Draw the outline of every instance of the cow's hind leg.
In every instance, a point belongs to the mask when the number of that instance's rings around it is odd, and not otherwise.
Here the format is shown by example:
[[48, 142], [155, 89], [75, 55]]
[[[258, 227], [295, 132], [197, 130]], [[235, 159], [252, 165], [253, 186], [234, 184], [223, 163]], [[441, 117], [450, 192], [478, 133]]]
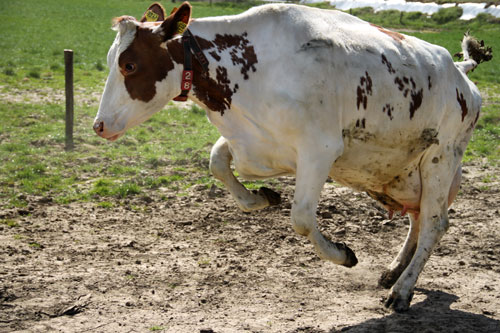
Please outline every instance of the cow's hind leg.
[[419, 231], [420, 227], [418, 218], [412, 213], [409, 214], [410, 224], [410, 228], [404, 244], [400, 251], [394, 260], [390, 265], [388, 270], [383, 273], [379, 281], [379, 285], [387, 289], [393, 286], [394, 284], [409, 264], [415, 252], [417, 244]]
[[397, 311], [406, 311], [409, 307], [410, 302], [413, 295], [413, 290], [418, 277], [431, 254], [433, 249], [447, 230], [449, 222], [447, 212], [449, 196], [449, 190], [452, 184], [454, 176], [449, 171], [458, 168], [458, 162], [452, 156], [447, 158], [441, 158], [434, 154], [428, 154], [421, 163], [422, 187], [422, 192], [420, 204], [420, 213], [418, 219], [419, 229], [417, 245], [414, 255], [409, 264], [391, 289], [386, 304], [387, 307], [391, 306]]
[[[379, 281], [379, 285], [387, 289], [393, 286], [399, 277], [409, 264], [415, 252], [417, 244], [420, 227], [419, 223], [418, 214], [411, 213], [409, 214], [410, 222], [410, 228], [404, 244], [399, 253], [389, 267], [389, 269], [383, 273]], [[462, 173], [461, 166], [459, 166], [456, 172], [449, 190], [447, 207], [449, 207], [452, 203], [456, 196], [460, 187], [461, 177]]]
[[267, 188], [263, 187], [256, 191], [252, 192], [246, 189], [236, 178], [231, 170], [230, 165], [232, 158], [226, 139], [221, 136], [211, 150], [210, 161], [210, 169], [213, 175], [224, 184], [235, 200], [240, 209], [246, 212], [263, 208], [272, 205], [276, 205], [280, 203], [280, 198], [279, 194]]
[[335, 147], [332, 144], [323, 146], [331, 147], [320, 152], [321, 143], [315, 146], [299, 151], [299, 159], [297, 162], [296, 181], [296, 185], [293, 204], [292, 206], [291, 217], [294, 230], [301, 235], [308, 237], [314, 246], [316, 252], [320, 258], [331, 261], [344, 266], [351, 267], [357, 264], [357, 259], [353, 251], [343, 243], [334, 243], [325, 237], [318, 228], [316, 218], [316, 211], [321, 191], [327, 178], [331, 168], [335, 160], [342, 152], [342, 145]]

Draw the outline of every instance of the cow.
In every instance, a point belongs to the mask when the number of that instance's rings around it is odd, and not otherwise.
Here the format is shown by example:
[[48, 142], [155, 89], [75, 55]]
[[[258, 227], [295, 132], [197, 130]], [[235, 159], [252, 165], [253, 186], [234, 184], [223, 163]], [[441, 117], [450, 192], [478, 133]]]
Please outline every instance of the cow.
[[331, 241], [322, 234], [317, 226], [316, 211], [321, 191], [328, 177], [357, 191], [365, 192], [389, 211], [409, 215], [410, 227], [404, 244], [378, 283], [390, 289], [385, 305], [399, 312], [409, 308], [417, 279], [433, 249], [449, 226], [447, 210], [457, 194], [461, 177], [461, 160], [479, 116], [481, 104], [480, 92], [467, 76], [483, 59], [471, 56], [475, 39], [466, 35], [462, 42], [463, 61], [456, 63], [444, 48], [374, 25], [342, 12], [288, 4], [271, 4], [254, 7], [239, 15], [191, 19], [192, 6], [186, 2], [168, 16], [158, 3], [153, 4], [139, 21], [129, 16], [115, 17], [113, 27], [117, 34], [107, 56], [109, 73], [93, 128], [100, 137], [114, 142], [128, 129], [143, 122], [160, 110], [172, 99], [180, 101], [190, 100], [204, 108], [209, 120], [222, 134], [211, 150], [209, 167], [213, 175], [224, 184], [241, 210], [247, 212], [278, 204], [281, 196], [269, 188], [248, 191], [234, 175], [231, 166], [245, 179], [263, 179], [285, 175], [295, 175], [296, 183], [291, 212], [292, 227], [299, 234], [308, 238], [320, 258], [348, 267], [356, 265], [357, 257], [345, 243]]

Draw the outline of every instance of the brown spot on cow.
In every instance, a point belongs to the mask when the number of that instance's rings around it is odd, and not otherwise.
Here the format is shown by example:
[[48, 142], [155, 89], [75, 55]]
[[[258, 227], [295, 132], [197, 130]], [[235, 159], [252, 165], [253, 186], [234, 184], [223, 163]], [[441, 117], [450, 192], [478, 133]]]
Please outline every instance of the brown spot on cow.
[[359, 111], [361, 104], [365, 110], [367, 107], [367, 100], [368, 95], [372, 95], [372, 87], [373, 85], [372, 80], [368, 73], [369, 72], [365, 72], [365, 76], [360, 77], [360, 84], [357, 88], [357, 108]]
[[221, 57], [216, 53], [218, 52], [212, 51], [208, 53], [210, 54], [208, 55], [211, 55], [217, 62], [221, 60]]
[[402, 80], [400, 79], [402, 78], [396, 77], [394, 81], [398, 87], [399, 90], [402, 91], [403, 91], [403, 90], [405, 86]]
[[383, 108], [383, 112], [388, 114], [387, 115], [389, 116], [390, 120], [394, 119], [393, 118], [392, 111], [393, 113], [394, 109], [390, 104], [386, 104]]
[[381, 32], [389, 36], [395, 40], [396, 41], [400, 42], [405, 39], [405, 36], [403, 34], [389, 30], [386, 29], [371, 23], [369, 24], [373, 26], [376, 28]]
[[473, 126], [475, 126], [477, 123], [479, 116], [480, 113], [478, 112], [477, 111], [476, 116], [473, 122]]
[[457, 100], [461, 108], [461, 118], [462, 122], [464, 121], [465, 117], [468, 113], [468, 110], [467, 103], [462, 93], [459, 93], [458, 89], [456, 89], [456, 92]]
[[407, 98], [409, 93], [411, 99], [409, 107], [410, 119], [412, 119], [414, 115], [416, 110], [421, 106], [423, 99], [423, 89], [417, 90], [416, 87], [416, 83], [412, 77], [409, 78], [405, 77], [401, 78], [397, 76], [394, 81], [400, 91], [402, 91], [405, 98]]
[[412, 90], [411, 93], [411, 100], [409, 109], [410, 113], [410, 119], [412, 119], [416, 110], [421, 106], [423, 98], [423, 89], [418, 90], [420, 91], [416, 91]]
[[149, 29], [137, 27], [135, 38], [127, 49], [121, 53], [118, 62], [121, 73], [124, 75], [126, 88], [131, 98], [146, 102], [150, 101], [155, 96], [156, 92], [155, 83], [162, 80], [167, 76], [168, 72], [174, 68], [173, 62], [166, 49], [160, 46], [163, 41], [159, 35], [154, 33]]
[[432, 87], [431, 77], [429, 74], [428, 79], [428, 90], [430, 91]]
[[[203, 74], [201, 67], [198, 62], [194, 59], [193, 64], [194, 75], [193, 76], [193, 91], [195, 96], [212, 111], [220, 112], [222, 116], [226, 110], [230, 109], [233, 95], [239, 90], [239, 85], [235, 83], [232, 88], [228, 75], [228, 68], [221, 66], [216, 67], [216, 75], [215, 79]], [[249, 79], [249, 71], [256, 72], [257, 57], [252, 46], [247, 38], [247, 32], [241, 35], [223, 35], [217, 34], [212, 41], [207, 40], [199, 37], [195, 37], [202, 50], [207, 53], [217, 62], [221, 61], [223, 52], [228, 51], [234, 66], [240, 67], [240, 71], [244, 80]], [[174, 62], [183, 63], [183, 51], [180, 42], [176, 41], [169, 41], [168, 49], [175, 53]]]
[[225, 34], [223, 35], [217, 34], [213, 42], [216, 46], [219, 53], [220, 53], [228, 49], [233, 65], [241, 67], [241, 73], [246, 81], [249, 79], [248, 73], [251, 69], [254, 73], [256, 70], [255, 64], [259, 63], [253, 47], [247, 38], [247, 34], [246, 32], [241, 35], [231, 35]]
[[[192, 67], [193, 65], [193, 93], [197, 99], [198, 99], [212, 111], [219, 112], [223, 115], [225, 110], [229, 109], [231, 105], [233, 93], [233, 90], [230, 86], [230, 81], [228, 77], [227, 69], [219, 65], [216, 69], [216, 75], [215, 79], [209, 76], [204, 74], [203, 70], [199, 62], [193, 58]], [[184, 60], [184, 52], [182, 44], [178, 38], [174, 40], [169, 40], [167, 46], [170, 55], [175, 63], [182, 64]], [[208, 47], [214, 47], [214, 44], [209, 41], [196, 37], [197, 40], [201, 48]]]
[[390, 74], [394, 74], [396, 71], [392, 66], [392, 64], [388, 61], [387, 57], [383, 54], [381, 56], [382, 60], [382, 64], [386, 65], [387, 69]]
[[359, 127], [364, 128], [365, 128], [366, 124], [366, 122], [365, 118], [360, 119], [362, 120], [358, 119], [357, 118], [356, 124], [355, 126], [359, 128]]

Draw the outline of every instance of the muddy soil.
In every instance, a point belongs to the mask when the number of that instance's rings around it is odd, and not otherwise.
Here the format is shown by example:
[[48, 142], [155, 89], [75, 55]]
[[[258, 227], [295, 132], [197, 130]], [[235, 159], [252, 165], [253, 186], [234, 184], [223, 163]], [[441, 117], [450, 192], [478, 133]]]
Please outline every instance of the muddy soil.
[[240, 212], [225, 189], [194, 186], [184, 197], [168, 189], [140, 195], [132, 199], [116, 201], [114, 208], [103, 208], [94, 203], [55, 204], [50, 198], [28, 197], [28, 208], [0, 211], [0, 219], [16, 221], [17, 226], [0, 225], [0, 332], [7, 332], [294, 332], [500, 332], [500, 201], [499, 170], [483, 165], [465, 165], [461, 192], [450, 210], [451, 227], [438, 246], [419, 279], [411, 308], [407, 313], [397, 314], [382, 307], [387, 291], [377, 286], [378, 277], [396, 254], [406, 235], [408, 224], [406, 217], [396, 217], [392, 220], [368, 197], [332, 183], [326, 184], [318, 211], [318, 220], [324, 233], [333, 239], [346, 242], [356, 253], [360, 263], [351, 269], [319, 260], [309, 243], [292, 230], [289, 220], [294, 178], [281, 178], [283, 204], [248, 214]]

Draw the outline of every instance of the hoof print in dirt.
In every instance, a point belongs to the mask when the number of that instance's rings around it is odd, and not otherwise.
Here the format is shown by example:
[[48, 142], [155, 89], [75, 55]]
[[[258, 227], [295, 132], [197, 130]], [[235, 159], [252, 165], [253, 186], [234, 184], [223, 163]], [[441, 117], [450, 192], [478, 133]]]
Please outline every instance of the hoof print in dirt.
[[340, 250], [344, 250], [346, 253], [346, 260], [342, 265], [349, 268], [355, 266], [358, 262], [358, 260], [354, 252], [344, 243], [336, 243], [336, 245]]
[[264, 196], [268, 201], [270, 206], [273, 206], [281, 204], [281, 199], [280, 194], [270, 189], [265, 187], [261, 187], [258, 192], [259, 194]]

